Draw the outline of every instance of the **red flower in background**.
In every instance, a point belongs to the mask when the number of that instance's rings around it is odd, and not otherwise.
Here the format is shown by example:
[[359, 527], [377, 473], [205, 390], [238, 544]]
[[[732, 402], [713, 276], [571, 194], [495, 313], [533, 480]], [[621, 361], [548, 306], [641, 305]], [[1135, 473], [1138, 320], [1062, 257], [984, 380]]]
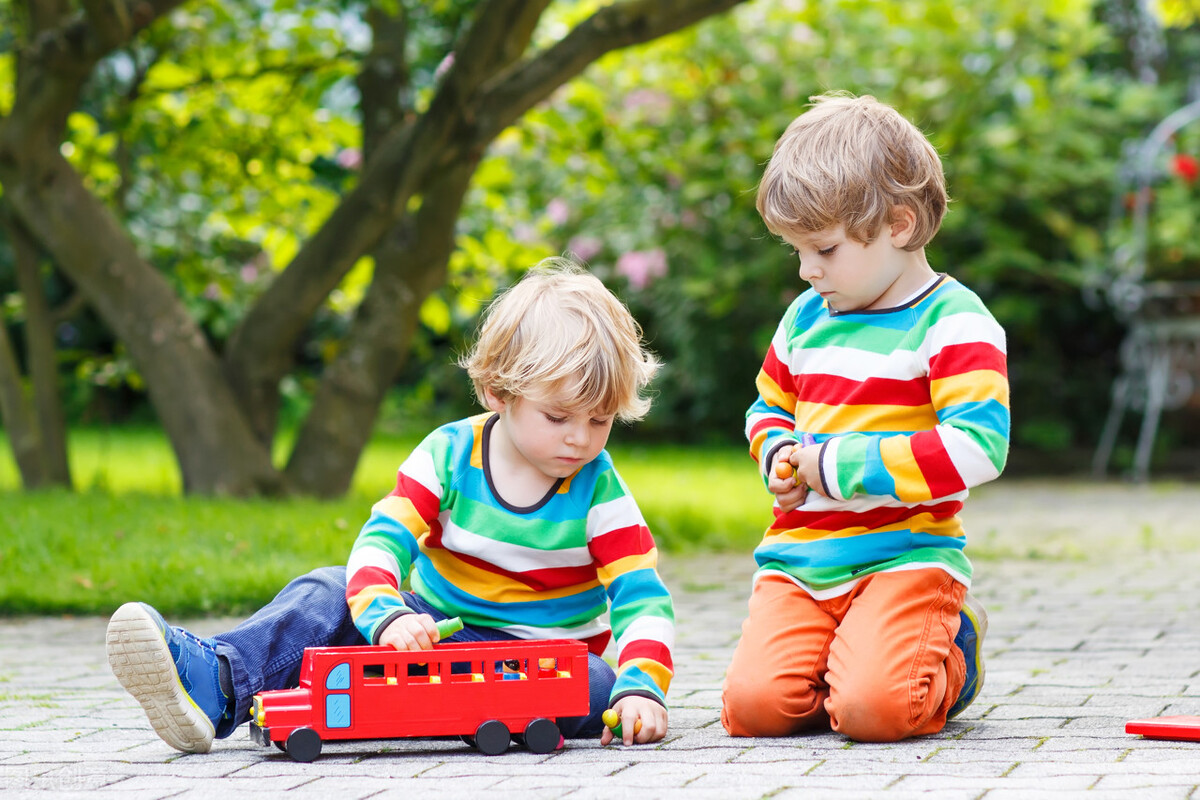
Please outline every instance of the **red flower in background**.
[[1172, 164], [1172, 168], [1174, 172], [1190, 184], [1195, 182], [1200, 176], [1200, 160], [1193, 156], [1186, 154], [1177, 154], [1173, 157]]

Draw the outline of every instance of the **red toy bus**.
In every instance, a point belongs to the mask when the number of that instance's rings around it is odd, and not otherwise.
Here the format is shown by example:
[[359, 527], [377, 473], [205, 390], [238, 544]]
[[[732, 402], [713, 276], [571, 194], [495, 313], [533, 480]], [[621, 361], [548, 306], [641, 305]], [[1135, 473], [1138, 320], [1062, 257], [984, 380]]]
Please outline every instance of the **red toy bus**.
[[506, 751], [514, 734], [531, 752], [548, 753], [557, 748], [562, 738], [554, 718], [586, 715], [589, 708], [587, 646], [578, 640], [517, 640], [437, 644], [432, 650], [400, 651], [384, 646], [306, 648], [298, 689], [263, 691], [252, 699], [250, 737], [261, 745], [274, 744], [297, 761], [308, 762], [318, 757], [324, 740], [365, 739], [457, 735], [490, 756]]

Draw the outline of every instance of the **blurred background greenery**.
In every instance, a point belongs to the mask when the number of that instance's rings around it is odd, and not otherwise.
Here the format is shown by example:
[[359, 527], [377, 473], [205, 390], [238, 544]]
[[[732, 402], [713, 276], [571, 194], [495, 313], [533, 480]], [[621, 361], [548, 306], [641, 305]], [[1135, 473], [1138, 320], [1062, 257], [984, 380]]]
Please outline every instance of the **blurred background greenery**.
[[[1109, 257], [1105, 239], [1123, 147], [1188, 98], [1200, 66], [1200, 34], [1193, 18], [1167, 2], [1147, 20], [1134, 0], [1005, 1], [969, 8], [951, 0], [905, 2], [757, 0], [648, 45], [607, 55], [499, 135], [479, 164], [458, 220], [448, 282], [425, 300], [410, 354], [379, 415], [381, 430], [413, 433], [472, 410], [469, 386], [452, 362], [492, 291], [541, 257], [573, 250], [629, 303], [668, 366], [657, 384], [658, 403], [636, 436], [674, 442], [738, 442], [755, 372], [780, 311], [801, 288], [793, 261], [765, 230], [753, 209], [753, 189], [775, 139], [813, 94], [832, 88], [873, 94], [896, 106], [924, 129], [943, 155], [954, 203], [929, 259], [980, 292], [1009, 334], [1014, 419], [1012, 468], [1062, 470], [1084, 465], [1107, 409], [1122, 328], [1106, 306], [1085, 301], [1089, 272]], [[215, 348], [221, 349], [249, 305], [328, 215], [362, 166], [354, 66], [370, 43], [355, 3], [279, 0], [253, 3], [188, 2], [157, 35], [191, 55], [145, 62], [130, 48], [99, 64], [68, 124], [63, 150], [94, 192], [119, 214], [149, 260], [168, 278]], [[138, 366], [91, 305], [77, 302], [70, 279], [48, 265], [42, 268], [56, 316], [57, 370], [70, 423], [87, 427], [154, 421]], [[299, 368], [283, 381], [283, 416], [294, 424], [305, 416], [317, 376], [334, 355], [372, 276], [370, 259], [362, 259], [315, 314], [297, 347]], [[428, 91], [454, 25], [475, 3], [432, 3], [410, 37], [415, 91]], [[19, 352], [26, 304], [13, 279], [13, 251], [0, 236], [0, 284], [5, 322]], [[1198, 444], [1186, 417], [1170, 416], [1160, 437], [1160, 455]], [[15, 45], [10, 31], [0, 65], [0, 110], [11, 105]], [[592, 3], [553, 4], [542, 24], [549, 35]], [[233, 60], [245, 78], [216, 80], [210, 73]], [[276, 58], [293, 71], [268, 68]]]
[[[949, 0], [754, 0], [645, 44], [608, 52], [482, 144], [452, 228], [444, 279], [425, 294], [395, 374], [388, 382], [350, 485], [303, 493], [342, 498], [327, 506], [288, 499], [297, 517], [359, 525], [364, 499], [386, 489], [407, 447], [436, 424], [476, 411], [468, 382], [454, 363], [489, 297], [542, 257], [573, 251], [630, 305], [665, 364], [650, 417], [613, 437], [622, 469], [665, 542], [749, 546], [763, 520], [753, 474], [742, 453], [744, 411], [753, 397], [753, 378], [782, 309], [802, 288], [793, 258], [767, 232], [753, 209], [754, 188], [776, 138], [816, 92], [839, 88], [892, 103], [926, 132], [943, 156], [953, 204], [928, 258], [981, 294], [1008, 334], [1014, 428], [1010, 473], [1085, 472], [1108, 407], [1124, 326], [1096, 290], [1112, 257], [1121, 158], [1157, 121], [1196, 96], [1200, 38], [1194, 4], [1180, 0], [999, 0], [980, 6]], [[156, 2], [171, 7], [152, 25], [93, 60], [63, 121], [58, 151], [171, 289], [213, 353], [228, 365], [240, 325], [346, 198], [368, 179], [385, 134], [431, 114], [442, 87], [466, 57], [455, 46], [489, 5], [466, 0], [289, 0]], [[33, 250], [53, 329], [53, 375], [70, 439], [70, 478], [48, 481], [107, 494], [177, 495], [185, 489], [139, 361], [45, 235]], [[263, 436], [276, 464], [284, 465], [371, 291], [379, 252], [358, 255], [289, 345], [292, 366], [278, 382], [278, 425]], [[29, 284], [19, 284], [17, 234], [0, 228], [0, 286], [6, 349], [26, 397], [32, 392]], [[24, 0], [0, 0], [0, 123], [18, 120], [21, 64], [30, 65], [38, 24]], [[388, 30], [400, 37], [402, 77], [393, 87], [396, 128], [373, 127], [364, 111], [368, 77]], [[1168, 413], [1156, 444], [1155, 470], [1190, 476], [1200, 464], [1195, 409]], [[530, 53], [545, 53], [604, 3], [555, 2], [536, 21]], [[69, 492], [21, 497], [22, 473], [6, 451], [0, 467], [6, 523], [16, 528], [25, 508], [68, 509]], [[1187, 232], [1200, 207], [1195, 175], [1177, 160], [1171, 208], [1179, 253], [1193, 247]], [[36, 229], [18, 190], [19, 169], [0, 159], [0, 217]], [[735, 485], [729, 507], [710, 520], [690, 501], [696, 485]], [[107, 532], [136, 528], [107, 506]], [[419, 190], [398, 211], [420, 221]], [[302, 525], [268, 523], [270, 505], [255, 524], [282, 532]], [[1200, 156], [1200, 142], [1180, 141], [1178, 156]], [[0, 550], [0, 570], [25, 557]], [[1128, 436], [1117, 450], [1117, 466], [1129, 462]], [[83, 575], [92, 588], [120, 575]], [[56, 5], [68, 22], [77, 11], [65, 0]], [[274, 565], [271, 581], [298, 565]], [[308, 554], [317, 564], [335, 552]]]

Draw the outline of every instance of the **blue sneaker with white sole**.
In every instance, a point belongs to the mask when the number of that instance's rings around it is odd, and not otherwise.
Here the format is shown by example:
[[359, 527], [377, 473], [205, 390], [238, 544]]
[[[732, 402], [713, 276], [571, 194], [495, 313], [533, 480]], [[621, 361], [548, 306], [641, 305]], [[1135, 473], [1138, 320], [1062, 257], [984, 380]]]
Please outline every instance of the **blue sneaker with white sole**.
[[229, 698], [221, 689], [219, 660], [214, 645], [183, 629], [169, 626], [157, 611], [145, 603], [125, 603], [113, 614], [108, 625], [106, 639], [108, 659], [113, 672], [122, 685], [143, 707], [155, 732], [168, 744], [181, 751], [200, 753], [209, 752], [218, 722], [231, 714]]
[[948, 712], [947, 719], [953, 719], [966, 709], [976, 698], [983, 685], [985, 672], [982, 654], [982, 641], [987, 630], [988, 620], [986, 611], [978, 599], [969, 593], [965, 597], [960, 614], [960, 629], [953, 643], [962, 651], [966, 665], [966, 678], [959, 696]]

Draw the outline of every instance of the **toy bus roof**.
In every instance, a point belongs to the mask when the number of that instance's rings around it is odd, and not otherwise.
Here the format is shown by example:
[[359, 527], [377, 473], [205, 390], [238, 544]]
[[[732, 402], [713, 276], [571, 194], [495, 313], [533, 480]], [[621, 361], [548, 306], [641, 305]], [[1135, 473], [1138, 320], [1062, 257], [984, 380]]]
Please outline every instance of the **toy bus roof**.
[[581, 641], [572, 639], [515, 639], [478, 642], [448, 642], [436, 644], [433, 650], [399, 651], [386, 645], [306, 648], [306, 656], [327, 659], [396, 658], [402, 660], [409, 658], [418, 661], [428, 661], [432, 657], [442, 656], [448, 659], [466, 660], [471, 655], [481, 658], [494, 657], [516, 657], [522, 654], [537, 655], [546, 655], [548, 651], [573, 651], [579, 656], [587, 653], [587, 645]]

